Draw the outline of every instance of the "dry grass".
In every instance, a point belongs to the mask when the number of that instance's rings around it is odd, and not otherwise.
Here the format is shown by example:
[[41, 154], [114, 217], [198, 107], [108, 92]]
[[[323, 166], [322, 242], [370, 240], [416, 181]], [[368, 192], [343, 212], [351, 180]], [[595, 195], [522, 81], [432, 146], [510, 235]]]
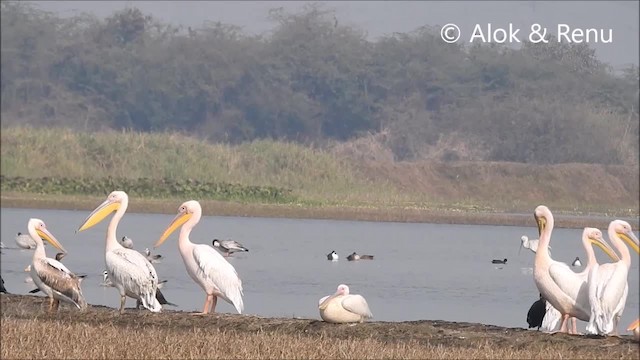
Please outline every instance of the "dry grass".
[[2, 321], [0, 355], [4, 359], [65, 358], [150, 358], [273, 359], [314, 358], [348, 359], [381, 359], [467, 358], [486, 359], [556, 358], [587, 359], [597, 358], [638, 359], [638, 345], [627, 336], [620, 338], [592, 338], [560, 334], [552, 335], [521, 329], [513, 329], [477, 324], [424, 321], [391, 323], [379, 322], [360, 324], [354, 326], [329, 324], [317, 320], [264, 318], [235, 315], [192, 316], [188, 313], [168, 311], [160, 314], [131, 310], [120, 317], [111, 309], [93, 305], [85, 314], [64, 306], [57, 315], [42, 314], [42, 298], [30, 296], [2, 295]]

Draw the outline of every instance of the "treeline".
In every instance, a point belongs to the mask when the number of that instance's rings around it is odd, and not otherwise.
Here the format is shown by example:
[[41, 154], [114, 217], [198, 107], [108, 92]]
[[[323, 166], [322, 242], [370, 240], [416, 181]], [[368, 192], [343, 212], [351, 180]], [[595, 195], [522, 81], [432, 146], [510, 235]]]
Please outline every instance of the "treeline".
[[466, 46], [443, 43], [437, 29], [425, 27], [411, 33], [390, 35], [373, 42], [359, 29], [337, 23], [331, 11], [314, 4], [295, 14], [273, 9], [269, 15], [277, 27], [266, 36], [249, 36], [234, 26], [211, 22], [194, 29], [163, 23], [133, 7], [118, 12], [103, 20], [86, 14], [65, 19], [19, 2], [2, 1], [1, 22], [2, 50], [1, 89], [3, 126], [22, 124], [69, 127], [80, 130], [129, 129], [140, 131], [178, 131], [220, 142], [236, 143], [263, 138], [290, 140], [308, 144], [326, 144], [330, 140], [347, 141], [370, 134], [398, 160], [433, 158], [444, 160], [464, 159], [545, 163], [577, 162], [638, 164], [638, 66], [629, 67], [622, 75], [615, 75], [595, 57], [594, 50], [583, 44], [524, 44], [518, 51], [500, 46]]

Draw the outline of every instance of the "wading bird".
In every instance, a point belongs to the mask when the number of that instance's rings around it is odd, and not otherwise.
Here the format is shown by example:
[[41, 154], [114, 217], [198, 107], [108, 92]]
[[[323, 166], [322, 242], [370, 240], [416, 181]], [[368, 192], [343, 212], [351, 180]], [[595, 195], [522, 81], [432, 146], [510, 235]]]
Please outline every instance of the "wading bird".
[[[534, 281], [543, 298], [562, 314], [561, 332], [567, 332], [567, 320], [572, 316], [584, 321], [588, 321], [590, 313], [587, 282], [583, 275], [573, 272], [567, 264], [553, 260], [548, 253], [548, 248], [554, 225], [554, 218], [548, 207], [541, 205], [535, 209], [534, 215], [540, 236], [539, 243], [534, 262]], [[589, 257], [593, 256], [593, 250], [590, 244], [585, 245], [585, 236], [592, 243], [598, 245], [611, 257], [617, 257], [611, 248], [602, 238], [600, 230], [589, 228], [595, 230], [583, 231], [583, 245]], [[577, 332], [575, 322], [573, 332]]]
[[158, 285], [158, 278], [155, 268], [140, 252], [123, 247], [117, 240], [116, 235], [118, 223], [124, 215], [128, 206], [128, 195], [123, 191], [113, 191], [102, 204], [97, 207], [87, 218], [77, 231], [81, 231], [91, 228], [113, 212], [115, 212], [107, 228], [105, 246], [105, 263], [108, 276], [111, 281], [120, 294], [120, 305], [119, 312], [123, 313], [127, 296], [141, 301], [144, 307], [153, 312], [161, 312], [161, 305], [156, 298], [156, 292]]
[[338, 261], [339, 257], [337, 253], [336, 252], [332, 250], [333, 251], [328, 254], [327, 255], [327, 259], [333, 261]]
[[613, 220], [608, 227], [608, 235], [612, 244], [620, 255], [620, 260], [612, 263], [607, 263], [600, 265], [596, 264], [590, 269], [588, 280], [588, 291], [591, 310], [587, 333], [601, 335], [618, 334], [617, 327], [620, 318], [624, 310], [628, 293], [628, 272], [631, 265], [631, 256], [629, 250], [625, 244], [626, 241], [634, 250], [638, 251], [638, 239], [627, 222], [622, 220]]
[[359, 255], [355, 252], [354, 252], [346, 257], [348, 261], [367, 260], [373, 260], [375, 256], [371, 255]]
[[347, 323], [364, 322], [365, 320], [373, 317], [368, 305], [364, 297], [356, 294], [350, 294], [348, 286], [340, 283], [335, 294], [323, 297], [319, 301], [319, 309], [321, 318], [326, 322], [333, 323]]
[[60, 300], [73, 304], [79, 309], [83, 310], [87, 308], [87, 304], [82, 293], [80, 285], [82, 278], [69, 271], [63, 264], [56, 260], [48, 258], [46, 256], [42, 239], [44, 239], [52, 245], [63, 252], [66, 252], [62, 246], [54, 236], [48, 231], [44, 221], [33, 218], [28, 221], [27, 227], [30, 235], [35, 242], [36, 246], [33, 257], [30, 273], [34, 283], [41, 291], [49, 297], [49, 312], [55, 312], [58, 308]]
[[215, 311], [218, 296], [234, 306], [238, 313], [242, 313], [244, 307], [242, 298], [243, 294], [242, 283], [234, 267], [219, 253], [210, 245], [192, 243], [189, 238], [190, 233], [201, 219], [202, 209], [198, 201], [192, 200], [184, 203], [179, 207], [177, 214], [156, 243], [155, 247], [159, 246], [177, 229], [181, 227], [178, 240], [178, 248], [185, 265], [187, 272], [196, 283], [201, 286], [207, 295], [202, 314], [206, 314]]
[[250, 251], [238, 242], [234, 240], [224, 240], [214, 239], [212, 242], [213, 247], [219, 249], [225, 256], [229, 256], [236, 252], [246, 252]]

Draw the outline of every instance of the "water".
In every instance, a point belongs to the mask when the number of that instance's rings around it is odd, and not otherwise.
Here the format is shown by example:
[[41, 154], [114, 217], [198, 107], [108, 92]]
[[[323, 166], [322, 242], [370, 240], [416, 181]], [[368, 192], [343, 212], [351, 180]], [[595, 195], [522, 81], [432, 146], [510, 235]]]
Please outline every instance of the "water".
[[[245, 313], [263, 316], [319, 318], [317, 307], [319, 298], [333, 293], [340, 282], [349, 285], [352, 293], [365, 295], [376, 321], [437, 320], [474, 322], [511, 327], [526, 327], [526, 312], [539, 295], [532, 277], [534, 254], [524, 248], [519, 255], [520, 235], [538, 238], [533, 218], [531, 227], [388, 223], [341, 221], [204, 216], [191, 235], [191, 241], [210, 244], [213, 238], [237, 240], [250, 249], [249, 253], [237, 253], [229, 259], [243, 280]], [[104, 264], [104, 237], [109, 218], [89, 230], [74, 234], [89, 212], [1, 208], [2, 242], [13, 249], [3, 249], [1, 268], [6, 287], [10, 292], [24, 294], [36, 286], [23, 280], [29, 275], [22, 270], [31, 262], [32, 251], [15, 249], [15, 233], [25, 232], [28, 219], [33, 216], [43, 220], [70, 254], [62, 261], [74, 272], [88, 275], [82, 286], [87, 302], [118, 308], [119, 297], [115, 289], [100, 286]], [[205, 300], [205, 293], [187, 274], [177, 248], [177, 231], [158, 249], [151, 248], [175, 215], [127, 213], [119, 225], [118, 238], [127, 235], [133, 239], [135, 249], [142, 251], [147, 247], [163, 255], [163, 261], [155, 266], [160, 278], [169, 280], [162, 290], [168, 300], [178, 305], [177, 310], [201, 311]], [[554, 259], [571, 263], [576, 256], [586, 260], [580, 241], [581, 229], [554, 229], [551, 246]], [[625, 311], [618, 329], [624, 334], [627, 325], [639, 316], [638, 257], [634, 253], [629, 277], [629, 293]], [[345, 257], [353, 251], [376, 256], [373, 261], [348, 262]], [[235, 313], [231, 305], [221, 300], [216, 309], [220, 312]], [[333, 249], [341, 256], [338, 262], [327, 261], [326, 256]], [[600, 263], [610, 261], [599, 249], [595, 252]], [[491, 259], [509, 259], [506, 265], [491, 264]], [[54, 258], [55, 248], [46, 246], [47, 255]], [[127, 299], [127, 307], [134, 306], [135, 300]], [[585, 323], [579, 321], [579, 330], [584, 331]]]

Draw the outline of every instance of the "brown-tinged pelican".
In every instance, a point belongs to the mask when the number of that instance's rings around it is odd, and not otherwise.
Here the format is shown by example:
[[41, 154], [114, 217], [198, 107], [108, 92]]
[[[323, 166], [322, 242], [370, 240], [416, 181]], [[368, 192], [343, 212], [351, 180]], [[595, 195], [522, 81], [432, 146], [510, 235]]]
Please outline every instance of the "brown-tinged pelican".
[[127, 296], [141, 301], [144, 307], [153, 312], [161, 312], [161, 306], [155, 297], [158, 284], [158, 277], [155, 269], [142, 253], [124, 247], [117, 241], [116, 234], [118, 223], [124, 215], [128, 206], [128, 195], [123, 191], [113, 191], [102, 204], [97, 207], [87, 218], [77, 231], [82, 231], [90, 228], [97, 224], [113, 212], [115, 212], [107, 228], [105, 246], [105, 263], [109, 278], [120, 294], [120, 313], [123, 313]]
[[218, 296], [233, 305], [238, 313], [242, 313], [244, 307], [242, 298], [243, 294], [242, 283], [235, 269], [222, 255], [209, 245], [192, 243], [189, 238], [191, 231], [201, 219], [202, 209], [198, 201], [192, 200], [184, 203], [179, 207], [177, 215], [169, 225], [154, 246], [159, 247], [177, 228], [181, 227], [178, 240], [178, 248], [185, 265], [187, 272], [195, 282], [203, 288], [207, 295], [202, 314], [206, 314], [215, 311]]
[[333, 323], [347, 323], [364, 322], [365, 320], [373, 317], [368, 305], [364, 297], [356, 294], [350, 294], [348, 286], [344, 284], [339, 285], [335, 294], [321, 298], [319, 301], [319, 309], [321, 318], [326, 322]]

